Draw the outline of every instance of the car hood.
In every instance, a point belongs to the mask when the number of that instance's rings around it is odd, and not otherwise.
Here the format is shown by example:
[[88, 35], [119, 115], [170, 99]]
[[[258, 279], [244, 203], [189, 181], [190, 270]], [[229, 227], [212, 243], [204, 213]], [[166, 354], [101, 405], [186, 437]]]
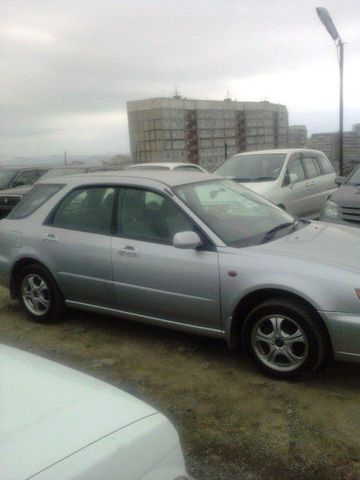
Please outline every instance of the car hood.
[[26, 195], [32, 188], [34, 186], [20, 186], [22, 187], [18, 187], [9, 189], [4, 189], [0, 190], [0, 195], [3, 196], [17, 195], [22, 196]]
[[330, 199], [342, 207], [350, 207], [360, 208], [360, 186], [355, 186], [344, 184], [337, 191], [332, 194]]
[[311, 222], [310, 224], [302, 228], [291, 234], [270, 242], [254, 247], [259, 251], [265, 253], [302, 259], [315, 264], [321, 263], [330, 266], [339, 267], [356, 273], [360, 273], [360, 234], [359, 230], [351, 227], [345, 227], [344, 225], [328, 224], [321, 222]]
[[8, 479], [25, 479], [52, 465], [60, 460], [103, 437], [141, 419], [158, 413], [155, 409], [114, 387], [76, 371], [22, 351], [0, 345], [0, 453], [1, 477]]

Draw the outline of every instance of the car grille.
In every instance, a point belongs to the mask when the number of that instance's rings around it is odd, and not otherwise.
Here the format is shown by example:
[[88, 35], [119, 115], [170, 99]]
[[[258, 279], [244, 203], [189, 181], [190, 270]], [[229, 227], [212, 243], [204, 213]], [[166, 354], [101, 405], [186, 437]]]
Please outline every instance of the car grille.
[[0, 219], [5, 218], [10, 212], [19, 202], [22, 198], [21, 196], [0, 196]]
[[349, 207], [340, 207], [340, 209], [341, 219], [345, 222], [356, 224], [360, 224], [360, 206], [359, 208]]

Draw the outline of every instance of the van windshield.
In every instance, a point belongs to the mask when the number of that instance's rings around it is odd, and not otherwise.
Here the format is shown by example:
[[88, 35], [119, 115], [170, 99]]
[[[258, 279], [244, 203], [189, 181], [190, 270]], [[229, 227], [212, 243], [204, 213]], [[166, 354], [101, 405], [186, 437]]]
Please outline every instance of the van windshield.
[[230, 177], [243, 182], [273, 181], [277, 179], [284, 163], [286, 155], [284, 154], [254, 154], [250, 155], [240, 155], [231, 157], [218, 167], [214, 172], [216, 174], [221, 176]]

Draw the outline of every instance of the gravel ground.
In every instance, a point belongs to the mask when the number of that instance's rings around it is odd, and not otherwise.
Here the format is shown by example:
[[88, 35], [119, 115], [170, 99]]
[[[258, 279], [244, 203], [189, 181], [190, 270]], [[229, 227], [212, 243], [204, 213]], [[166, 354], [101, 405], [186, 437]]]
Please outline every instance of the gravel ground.
[[163, 412], [173, 421], [180, 435], [189, 472], [198, 480], [252, 480], [287, 479], [360, 480], [360, 365], [336, 363], [323, 368], [306, 381], [292, 383], [270, 380], [259, 374], [241, 353], [228, 352], [224, 342], [133, 323], [113, 318], [69, 310], [63, 322], [48, 326], [29, 322], [21, 312], [16, 302], [11, 301], [7, 291], [0, 289], [0, 328], [1, 342], [27, 350], [70, 366], [111, 383], [143, 399]]

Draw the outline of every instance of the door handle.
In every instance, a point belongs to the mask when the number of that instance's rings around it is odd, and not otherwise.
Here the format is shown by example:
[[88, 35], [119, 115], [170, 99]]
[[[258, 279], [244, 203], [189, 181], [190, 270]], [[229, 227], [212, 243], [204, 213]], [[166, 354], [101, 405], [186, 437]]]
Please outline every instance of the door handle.
[[44, 243], [51, 244], [56, 244], [58, 243], [58, 239], [56, 235], [54, 234], [48, 234], [44, 236], [43, 241]]
[[140, 253], [138, 248], [130, 245], [123, 245], [118, 248], [118, 255], [129, 257], [135, 257], [139, 256]]

